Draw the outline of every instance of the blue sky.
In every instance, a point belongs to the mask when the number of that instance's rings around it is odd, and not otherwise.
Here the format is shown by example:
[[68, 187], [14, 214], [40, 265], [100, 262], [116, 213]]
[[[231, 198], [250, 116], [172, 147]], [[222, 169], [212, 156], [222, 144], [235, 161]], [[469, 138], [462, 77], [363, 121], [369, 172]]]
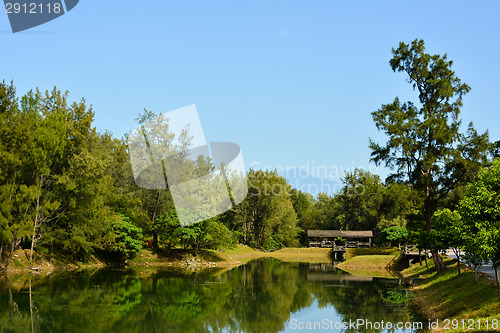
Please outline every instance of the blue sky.
[[[328, 170], [328, 178], [357, 166], [370, 168], [368, 142], [370, 137], [381, 143], [385, 140], [373, 124], [370, 113], [399, 96], [401, 100], [417, 99], [402, 73], [393, 73], [388, 64], [392, 49], [401, 41], [409, 42], [416, 38], [424, 38], [428, 52], [448, 55], [458, 76], [473, 88], [465, 97], [462, 113], [464, 125], [473, 120], [479, 132], [489, 129], [491, 140], [500, 140], [500, 109], [497, 96], [500, 89], [499, 3], [495, 1], [475, 3], [463, 1], [268, 1], [167, 1], [163, 0], [129, 1], [81, 1], [73, 10], [58, 19], [24, 32], [11, 34], [6, 13], [0, 14], [1, 61], [2, 69], [0, 79], [13, 80], [20, 95], [33, 88], [69, 90], [72, 100], [84, 97], [94, 107], [97, 129], [112, 131], [117, 138], [136, 127], [135, 118], [145, 108], [161, 113], [195, 103], [208, 141], [230, 141], [240, 145], [247, 166], [285, 168], [291, 166], [306, 168], [311, 173], [320, 168]], [[384, 177], [388, 172], [380, 167], [377, 171]]]

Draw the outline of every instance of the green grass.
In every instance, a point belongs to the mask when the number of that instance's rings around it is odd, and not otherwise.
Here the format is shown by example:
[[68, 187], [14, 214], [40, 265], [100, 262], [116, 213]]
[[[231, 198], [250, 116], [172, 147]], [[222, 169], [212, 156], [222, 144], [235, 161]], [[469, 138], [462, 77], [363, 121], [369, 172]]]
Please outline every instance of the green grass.
[[262, 257], [272, 257], [287, 262], [306, 262], [317, 263], [332, 262], [328, 255], [330, 249], [324, 248], [284, 248], [280, 250], [272, 252], [267, 252], [259, 251], [244, 245], [238, 244], [235, 248], [222, 251], [214, 250], [200, 250], [195, 254], [193, 250], [173, 249], [168, 252], [153, 252], [148, 249], [141, 250], [137, 256], [127, 262], [128, 264], [145, 266], [176, 265], [184, 265], [188, 262], [191, 264], [198, 264], [202, 265], [209, 264], [222, 267], [237, 266], [248, 262], [254, 259]]
[[259, 251], [243, 245], [239, 245], [234, 249], [226, 250], [222, 252], [220, 251], [215, 251], [228, 262], [235, 260], [242, 263], [245, 263], [257, 258], [264, 257], [272, 257], [287, 262], [299, 262], [322, 263], [332, 262], [329, 256], [330, 249], [326, 248], [284, 248], [277, 251], [267, 252]]
[[182, 265], [188, 263], [200, 263], [198, 264], [207, 263], [220, 262], [225, 260], [216, 251], [208, 250], [200, 250], [196, 252], [190, 249], [176, 249], [178, 248], [167, 251], [153, 251], [149, 249], [142, 249], [134, 258], [127, 261], [128, 264], [135, 265], [152, 265], [152, 266], [165, 264], [178, 265]]
[[[500, 331], [500, 295], [492, 279], [481, 274], [477, 283], [476, 283], [473, 270], [467, 269], [459, 276], [456, 261], [452, 260], [446, 259], [445, 264], [447, 268], [444, 272], [437, 273], [434, 268], [433, 261], [429, 259], [429, 269], [423, 265], [415, 264], [403, 271], [402, 274], [410, 279], [415, 278], [421, 278], [425, 279], [414, 288], [416, 302], [426, 316], [433, 320], [438, 319], [440, 320], [447, 319], [467, 320], [472, 319], [476, 324], [474, 329], [479, 330], [477, 324], [478, 320], [482, 321], [495, 319], [499, 319], [499, 327], [493, 331]], [[460, 332], [465, 330], [457, 329], [455, 330], [446, 330], [446, 332]]]
[[345, 256], [347, 260], [337, 265], [336, 267], [350, 274], [358, 276], [367, 276], [389, 278], [394, 278], [395, 274], [387, 270], [388, 265], [396, 258], [400, 255], [399, 249], [390, 247], [392, 248], [356, 248], [348, 249]]
[[391, 261], [394, 257], [394, 255], [361, 255], [352, 258], [339, 264], [338, 267], [345, 266], [355, 266], [359, 267], [372, 266], [377, 266], [386, 267]]
[[348, 260], [357, 256], [364, 256], [379, 255], [390, 256], [392, 260], [394, 256], [401, 254], [397, 247], [387, 247], [383, 248], [377, 247], [373, 247], [371, 248], [353, 248], [347, 249], [346, 256], [345, 260]]

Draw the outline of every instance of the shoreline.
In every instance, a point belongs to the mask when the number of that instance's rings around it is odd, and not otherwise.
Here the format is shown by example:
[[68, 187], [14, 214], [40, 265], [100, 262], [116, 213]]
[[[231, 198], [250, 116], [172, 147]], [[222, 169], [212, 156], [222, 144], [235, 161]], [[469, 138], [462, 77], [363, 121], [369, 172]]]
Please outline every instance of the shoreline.
[[63, 260], [54, 258], [51, 264], [46, 257], [38, 255], [32, 266], [26, 256], [26, 250], [16, 250], [11, 263], [8, 268], [0, 267], [0, 274], [21, 273], [50, 273], [60, 271], [68, 271], [82, 269], [113, 267], [192, 267], [209, 268], [214, 267], [230, 269], [245, 264], [254, 259], [265, 257], [270, 257], [288, 262], [330, 263], [329, 253], [331, 249], [325, 248], [285, 248], [271, 252], [259, 251], [244, 245], [238, 244], [235, 248], [226, 250], [200, 250], [196, 252], [191, 250], [173, 249], [167, 253], [160, 252], [156, 253], [150, 249], [143, 249], [133, 258], [124, 262], [106, 262], [93, 255], [88, 263], [74, 262], [69, 262], [67, 258]]
[[[433, 321], [439, 320], [439, 327], [431, 332], [463, 332], [484, 331], [486, 323], [490, 323], [495, 319], [499, 321], [496, 328], [490, 327], [487, 331], [500, 331], [500, 292], [489, 275], [480, 273], [476, 283], [473, 270], [463, 265], [461, 267], [462, 273], [458, 275], [457, 260], [445, 257], [444, 260], [446, 268], [443, 272], [436, 272], [432, 259], [428, 261], [428, 268], [422, 263], [411, 264], [408, 268], [398, 271], [401, 277], [405, 279], [410, 291], [413, 295], [412, 302], [424, 316]], [[383, 255], [364, 254], [366, 255], [355, 255], [338, 265], [337, 267], [349, 273], [358, 271], [372, 274], [390, 261], [390, 256]], [[450, 323], [454, 320], [460, 324], [454, 330]], [[466, 328], [461, 328], [462, 321], [466, 323]], [[451, 321], [446, 329], [446, 320]]]

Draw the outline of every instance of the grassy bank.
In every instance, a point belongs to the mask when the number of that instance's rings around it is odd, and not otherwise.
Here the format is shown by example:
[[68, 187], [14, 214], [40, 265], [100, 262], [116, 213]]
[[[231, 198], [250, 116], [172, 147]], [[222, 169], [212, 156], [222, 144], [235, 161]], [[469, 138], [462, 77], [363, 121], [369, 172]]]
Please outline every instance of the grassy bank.
[[[331, 262], [329, 256], [329, 249], [323, 248], [284, 248], [280, 250], [272, 252], [265, 252], [256, 250], [244, 245], [239, 244], [233, 249], [223, 251], [213, 250], [200, 250], [196, 252], [192, 250], [177, 249], [173, 249], [169, 251], [160, 251], [156, 252], [149, 249], [142, 249], [133, 259], [127, 260], [125, 264], [129, 266], [197, 266], [220, 267], [235, 267], [261, 257], [272, 257], [287, 262], [301, 262], [320, 263]], [[35, 253], [33, 263], [29, 259], [29, 250], [16, 250], [11, 261], [10, 265], [7, 270], [3, 269], [1, 271], [14, 272], [31, 271], [34, 266], [39, 271], [49, 271], [68, 270], [82, 268], [103, 267], [107, 265], [115, 265], [120, 263], [112, 262], [107, 262], [95, 256], [90, 257], [87, 262], [79, 262], [63, 256], [54, 256], [51, 260], [47, 255]]]
[[81, 262], [70, 257], [59, 254], [54, 254], [52, 257], [47, 254], [41, 253], [34, 251], [32, 261], [30, 261], [30, 250], [26, 249], [18, 249], [14, 251], [10, 264], [6, 270], [3, 266], [0, 266], [0, 272], [5, 271], [9, 272], [36, 271], [44, 271], [48, 272], [60, 270], [69, 270], [81, 268], [103, 267], [107, 264], [95, 256], [90, 256], [86, 263]]
[[[488, 275], [480, 273], [476, 283], [474, 271], [462, 266], [462, 274], [458, 276], [457, 261], [446, 258], [444, 260], [447, 269], [439, 273], [435, 270], [433, 260], [428, 260], [429, 268], [424, 265], [414, 264], [399, 272], [405, 279], [413, 284], [412, 289], [414, 296], [414, 301], [424, 315], [433, 322], [438, 321], [440, 327], [432, 331], [441, 332], [500, 331], [500, 294], [493, 280]], [[396, 248], [371, 248], [369, 249], [348, 249], [345, 261], [337, 265], [337, 267], [351, 274], [361, 276], [390, 277], [386, 267], [399, 253]], [[498, 320], [498, 325], [491, 326], [494, 319]], [[489, 327], [484, 326], [488, 320]], [[444, 326], [448, 323], [448, 327]]]
[[[446, 270], [437, 274], [431, 259], [429, 263], [429, 268], [415, 264], [401, 272], [404, 276], [410, 280], [417, 278], [422, 280], [414, 287], [415, 301], [421, 310], [430, 320], [440, 320], [440, 329], [435, 331], [450, 332], [457, 332], [474, 331], [467, 329], [469, 324], [477, 331], [485, 331], [486, 319], [490, 324], [489, 331], [500, 331], [500, 295], [492, 279], [484, 274], [479, 274], [479, 278], [476, 284], [473, 270], [466, 269], [458, 276], [457, 262], [453, 260], [445, 259]], [[458, 320], [459, 327], [455, 330], [450, 323], [450, 329], [445, 329], [443, 319]], [[491, 326], [491, 322], [494, 318], [499, 321], [497, 328]], [[478, 324], [480, 320], [483, 324], [480, 330]], [[465, 330], [462, 326], [461, 320], [464, 320]]]
[[347, 260], [335, 266], [336, 267], [350, 274], [358, 276], [366, 276], [390, 278], [394, 277], [393, 273], [386, 269], [391, 262], [401, 254], [397, 248], [352, 248], [347, 250], [345, 256]]
[[280, 250], [272, 252], [267, 252], [259, 251], [244, 245], [239, 244], [233, 249], [229, 249], [224, 251], [212, 250], [201, 250], [196, 253], [190, 250], [173, 249], [167, 253], [153, 253], [152, 251], [143, 249], [135, 258], [126, 263], [130, 265], [151, 265], [155, 266], [168, 265], [176, 266], [189, 265], [196, 265], [222, 267], [232, 267], [244, 264], [254, 259], [262, 257], [272, 257], [287, 262], [304, 262], [319, 263], [330, 262], [329, 253], [329, 249], [323, 248], [284, 248]]

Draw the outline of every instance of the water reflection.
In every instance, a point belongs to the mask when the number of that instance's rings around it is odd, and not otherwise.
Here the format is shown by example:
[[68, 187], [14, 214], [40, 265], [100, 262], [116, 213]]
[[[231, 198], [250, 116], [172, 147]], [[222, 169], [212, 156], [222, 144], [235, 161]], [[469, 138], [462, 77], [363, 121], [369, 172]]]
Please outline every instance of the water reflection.
[[[225, 272], [215, 268], [189, 272], [177, 269], [163, 269], [145, 272], [139, 270], [125, 269], [67, 272], [50, 277], [34, 276], [11, 276], [2, 278], [0, 285], [0, 331], [73, 332], [278, 332], [318, 331], [305, 329], [306, 323], [328, 320], [333, 323], [355, 321], [361, 318], [373, 322], [408, 322], [415, 321], [407, 302], [407, 294], [398, 284], [398, 280], [357, 277], [344, 274], [330, 265], [286, 263], [273, 259], [265, 258]], [[342, 330], [332, 327], [323, 331], [334, 332], [381, 332], [384, 330], [363, 328]]]

